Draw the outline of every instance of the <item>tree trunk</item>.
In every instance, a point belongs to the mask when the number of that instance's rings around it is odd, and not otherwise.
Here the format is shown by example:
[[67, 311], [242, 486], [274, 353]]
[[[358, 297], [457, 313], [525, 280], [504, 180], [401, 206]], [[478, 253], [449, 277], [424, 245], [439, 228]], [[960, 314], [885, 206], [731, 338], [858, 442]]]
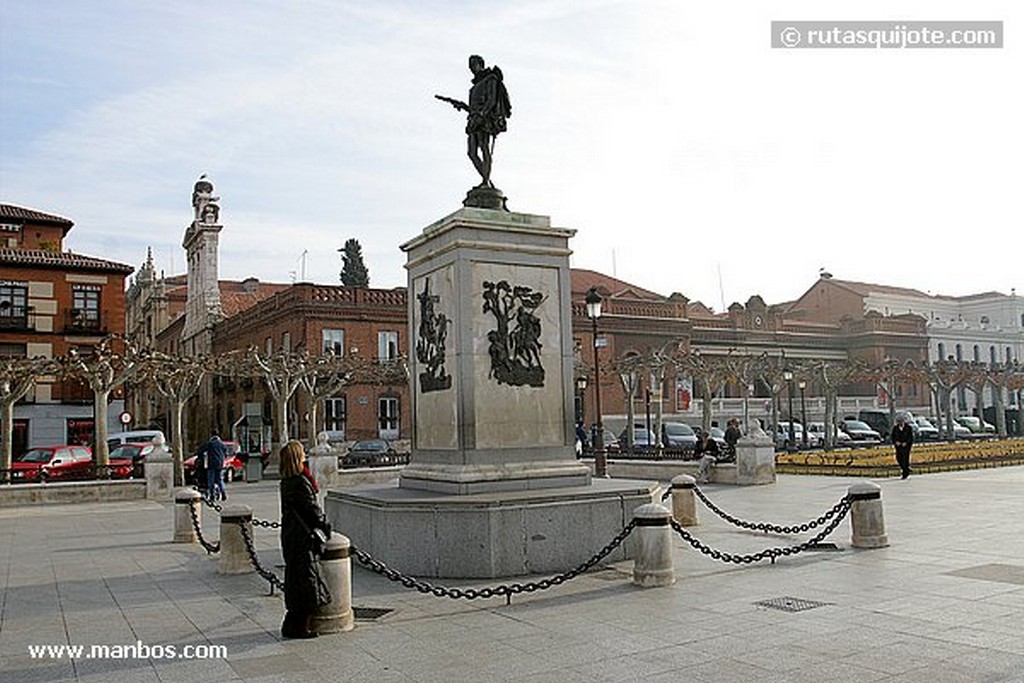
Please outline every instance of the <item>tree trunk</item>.
[[109, 448], [107, 442], [107, 435], [108, 401], [110, 390], [94, 390], [94, 430], [95, 438], [94, 461], [97, 465], [104, 466], [109, 465]]
[[277, 448], [281, 448], [289, 440], [289, 436], [287, 410], [288, 399], [282, 391], [276, 401], [276, 408], [278, 415], [277, 444]]
[[184, 421], [185, 402], [176, 398], [173, 401], [173, 422], [172, 457], [174, 473], [174, 482], [175, 486], [185, 486], [183, 462], [185, 458], [185, 444]]
[[12, 465], [13, 443], [13, 425], [14, 405], [17, 399], [11, 398], [2, 401], [2, 434], [0, 434], [0, 465], [0, 469], [7, 470], [11, 469]]

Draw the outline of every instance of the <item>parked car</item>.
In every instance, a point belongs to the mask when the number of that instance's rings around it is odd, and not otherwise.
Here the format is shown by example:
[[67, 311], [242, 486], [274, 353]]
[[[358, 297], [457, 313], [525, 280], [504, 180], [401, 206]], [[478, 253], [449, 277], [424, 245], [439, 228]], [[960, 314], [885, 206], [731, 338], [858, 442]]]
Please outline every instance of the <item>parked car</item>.
[[392, 464], [397, 461], [396, 454], [390, 444], [385, 439], [370, 439], [355, 442], [343, 458], [343, 465], [351, 467], [366, 466], [380, 466]]
[[923, 441], [932, 441], [940, 439], [939, 429], [932, 424], [926, 417], [915, 417], [911, 427], [914, 427], [915, 439]]
[[954, 419], [959, 424], [966, 428], [973, 434], [983, 435], [984, 434], [995, 434], [996, 428], [991, 424], [983, 421], [979, 418], [975, 416], [960, 416]]
[[[822, 422], [810, 422], [808, 425], [808, 431], [809, 437], [813, 435], [818, 445], [824, 444], [825, 440], [825, 424]], [[832, 426], [833, 442], [833, 446], [840, 446], [848, 445], [851, 440], [850, 436], [834, 425]]]
[[[606, 453], [619, 453], [621, 449], [619, 441], [611, 430], [606, 427], [602, 431], [604, 444]], [[592, 447], [595, 440], [596, 427], [591, 429], [590, 442], [591, 448], [585, 449], [586, 453], [592, 455], [594, 451]]]
[[844, 419], [841, 428], [851, 438], [851, 445], [871, 445], [881, 443], [882, 439], [880, 434], [863, 421], [852, 419]]
[[687, 450], [692, 451], [696, 445], [698, 440], [696, 433], [689, 425], [679, 422], [662, 422], [662, 444], [664, 448], [672, 450]]
[[[224, 463], [223, 468], [224, 477], [226, 481], [231, 482], [237, 479], [242, 479], [245, 465], [244, 459], [240, 455], [240, 446], [238, 442], [232, 441], [224, 441], [227, 452]], [[183, 461], [184, 473], [186, 483], [194, 483], [197, 456], [193, 456]]]
[[[962, 439], [971, 438], [973, 435], [969, 429], [955, 421], [952, 423], [953, 431], [953, 439]], [[944, 439], [948, 438], [947, 435], [946, 424], [945, 420], [941, 420], [938, 424], [940, 438]]]
[[[789, 441], [789, 427], [790, 423], [786, 420], [778, 423], [775, 440], [777, 448], [786, 448]], [[793, 421], [793, 433], [795, 441], [794, 448], [803, 448], [803, 424]], [[818, 447], [819, 443], [817, 436], [808, 432], [807, 439], [807, 447], [814, 448]]]
[[108, 448], [111, 452], [119, 446], [128, 443], [138, 443], [151, 444], [153, 440], [156, 436], [164, 437], [163, 431], [154, 429], [152, 430], [138, 430], [112, 433], [107, 435], [107, 440]]
[[[858, 414], [856, 419], [866, 424], [873, 430], [879, 434], [881, 440], [886, 441], [891, 434], [893, 426], [893, 421], [890, 417], [890, 413], [888, 409], [861, 409]], [[910, 416], [906, 411], [901, 411], [905, 417]]]
[[[653, 433], [643, 425], [635, 424], [633, 432], [633, 452], [649, 453], [656, 450], [657, 440]], [[628, 427], [619, 434], [618, 440], [620, 445], [620, 449], [624, 450], [628, 449], [629, 442], [627, 438], [628, 431]]]
[[92, 465], [92, 452], [87, 446], [75, 445], [57, 445], [32, 448], [12, 463], [12, 481], [17, 482], [35, 482], [33, 481], [81, 478], [88, 476]]
[[152, 443], [126, 443], [111, 449], [109, 453], [109, 462], [112, 467], [118, 467], [113, 472], [114, 476], [120, 478], [130, 478], [134, 476], [142, 476], [142, 465], [146, 457], [154, 448]]

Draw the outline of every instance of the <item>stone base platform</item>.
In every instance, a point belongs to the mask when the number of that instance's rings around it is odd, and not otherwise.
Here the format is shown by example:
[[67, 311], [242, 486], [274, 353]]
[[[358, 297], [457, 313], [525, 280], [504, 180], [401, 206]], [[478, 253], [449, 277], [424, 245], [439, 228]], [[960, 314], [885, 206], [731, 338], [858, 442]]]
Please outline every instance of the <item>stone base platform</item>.
[[[609, 543], [632, 518], [635, 507], [656, 501], [658, 482], [649, 481], [601, 479], [587, 486], [465, 495], [455, 495], [389, 486], [327, 491], [324, 509], [335, 530], [350, 538], [353, 545], [396, 570], [412, 576], [446, 578], [497, 578], [536, 574], [557, 574], [581, 565]], [[633, 557], [635, 539], [631, 536], [608, 556], [609, 561], [623, 561]]]

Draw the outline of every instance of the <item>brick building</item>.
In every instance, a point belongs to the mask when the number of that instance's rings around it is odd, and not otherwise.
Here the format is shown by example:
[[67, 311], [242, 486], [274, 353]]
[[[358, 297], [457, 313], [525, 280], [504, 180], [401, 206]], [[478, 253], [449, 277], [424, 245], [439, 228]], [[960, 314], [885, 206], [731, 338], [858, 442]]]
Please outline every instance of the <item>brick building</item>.
[[[0, 357], [64, 356], [72, 347], [85, 355], [106, 335], [124, 333], [125, 309], [124, 286], [126, 277], [134, 270], [131, 266], [64, 250], [64, 240], [74, 223], [68, 219], [39, 211], [8, 204], [0, 204]], [[14, 436], [14, 456], [20, 455], [28, 446], [64, 443], [87, 443], [92, 441], [94, 429], [92, 392], [81, 383], [52, 379], [38, 382], [28, 396], [15, 407]], [[117, 418], [123, 407], [123, 398], [118, 391], [108, 411], [110, 423], [108, 429], [117, 431]]]

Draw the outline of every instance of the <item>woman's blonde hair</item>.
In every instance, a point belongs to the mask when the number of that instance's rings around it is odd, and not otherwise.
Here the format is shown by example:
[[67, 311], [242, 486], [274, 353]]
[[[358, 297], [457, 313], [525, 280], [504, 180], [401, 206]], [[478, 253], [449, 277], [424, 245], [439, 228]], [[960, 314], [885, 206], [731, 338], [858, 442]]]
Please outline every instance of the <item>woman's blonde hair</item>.
[[296, 440], [289, 440], [280, 450], [280, 474], [282, 478], [296, 475], [301, 473], [303, 469], [303, 462], [305, 459], [305, 453], [302, 444]]

